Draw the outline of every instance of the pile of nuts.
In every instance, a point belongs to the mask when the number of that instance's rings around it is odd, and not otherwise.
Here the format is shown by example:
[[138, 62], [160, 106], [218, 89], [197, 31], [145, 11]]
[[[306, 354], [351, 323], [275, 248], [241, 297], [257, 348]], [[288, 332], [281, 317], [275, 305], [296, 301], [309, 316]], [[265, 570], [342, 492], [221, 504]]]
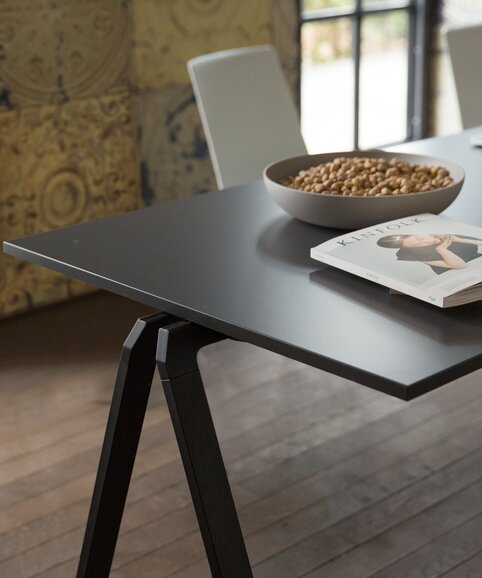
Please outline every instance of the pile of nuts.
[[338, 157], [332, 161], [300, 171], [296, 176], [287, 178], [282, 184], [302, 191], [333, 195], [354, 196], [382, 196], [401, 195], [428, 191], [449, 186], [454, 182], [445, 167], [437, 166], [427, 166], [408, 163], [396, 158]]

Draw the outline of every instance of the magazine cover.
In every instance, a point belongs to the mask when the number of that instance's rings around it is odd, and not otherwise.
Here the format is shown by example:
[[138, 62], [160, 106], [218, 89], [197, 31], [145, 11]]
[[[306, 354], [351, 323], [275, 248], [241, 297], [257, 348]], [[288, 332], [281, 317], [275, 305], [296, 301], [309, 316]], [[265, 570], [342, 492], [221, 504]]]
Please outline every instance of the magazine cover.
[[312, 249], [310, 257], [366, 278], [396, 290], [441, 306], [445, 298], [482, 282], [482, 228], [458, 222], [431, 214], [421, 214], [373, 226], [334, 238]]

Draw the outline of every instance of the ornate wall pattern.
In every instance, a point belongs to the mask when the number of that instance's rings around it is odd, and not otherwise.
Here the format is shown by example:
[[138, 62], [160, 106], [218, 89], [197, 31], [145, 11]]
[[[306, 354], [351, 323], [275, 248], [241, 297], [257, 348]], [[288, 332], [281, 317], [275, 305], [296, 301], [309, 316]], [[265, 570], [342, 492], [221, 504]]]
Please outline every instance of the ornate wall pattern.
[[5, 108], [65, 102], [69, 100], [129, 90], [130, 22], [128, 4], [119, 0], [0, 0], [0, 42], [2, 49], [0, 68], [0, 104]]
[[288, 82], [293, 94], [293, 97], [299, 108], [300, 57], [299, 34], [299, 27], [298, 2], [295, 0], [273, 0], [271, 29], [272, 43], [276, 48]]
[[245, 1], [231, 0], [133, 0], [134, 20], [134, 48], [137, 73], [137, 87], [141, 90], [155, 89], [170, 85], [188, 85], [189, 81], [185, 64], [188, 59], [199, 54], [237, 47], [270, 42], [271, 0]]
[[[96, 0], [0, 0], [0, 241], [125, 211], [147, 204], [203, 192], [215, 188], [215, 181], [200, 121], [184, 63], [192, 56], [217, 50], [272, 42], [277, 48], [290, 84], [296, 95], [298, 48], [295, 43], [297, 27], [296, 0]], [[0, 317], [64, 299], [90, 290], [86, 285], [0, 254]]]
[[161, 90], [143, 94], [139, 96], [141, 131], [142, 192], [145, 204], [187, 196], [217, 189], [213, 171], [193, 93], [190, 86], [171, 86]]
[[[136, 139], [137, 122], [133, 98], [127, 93], [119, 95], [82, 100], [65, 104], [15, 110], [2, 114], [0, 126], [0, 227], [4, 239], [13, 238], [137, 208], [141, 205]], [[49, 302], [82, 291], [85, 286], [5, 256], [2, 260], [2, 274], [0, 282], [0, 313], [14, 312], [36, 304]]]

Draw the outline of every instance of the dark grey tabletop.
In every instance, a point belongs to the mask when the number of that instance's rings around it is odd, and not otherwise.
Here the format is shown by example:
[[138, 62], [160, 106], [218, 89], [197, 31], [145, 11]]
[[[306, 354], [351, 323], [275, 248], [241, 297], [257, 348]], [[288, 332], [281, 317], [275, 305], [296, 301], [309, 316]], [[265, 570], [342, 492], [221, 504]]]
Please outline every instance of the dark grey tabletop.
[[[414, 299], [389, 294], [387, 289], [336, 269], [323, 266], [309, 258], [309, 248], [341, 232], [308, 225], [292, 219], [272, 202], [261, 182], [148, 208], [115, 217], [82, 224], [4, 243], [4, 252], [52, 269], [221, 332], [228, 336], [253, 343], [407, 400], [482, 366], [482, 302], [448, 310], [443, 310]], [[468, 132], [460, 135], [408, 144], [395, 148], [449, 158], [463, 166], [467, 173], [466, 182], [458, 199], [445, 213], [449, 217], [482, 226], [482, 149], [470, 148]]]

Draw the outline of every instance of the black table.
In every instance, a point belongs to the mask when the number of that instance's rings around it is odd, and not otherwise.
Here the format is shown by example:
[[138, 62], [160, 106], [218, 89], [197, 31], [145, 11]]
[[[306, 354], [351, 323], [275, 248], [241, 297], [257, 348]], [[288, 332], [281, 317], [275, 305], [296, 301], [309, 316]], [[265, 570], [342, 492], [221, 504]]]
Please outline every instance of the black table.
[[[251, 343], [407, 400], [482, 367], [482, 301], [446, 311], [413, 299], [390, 294], [385, 288], [310, 260], [308, 249], [341, 232], [315, 227], [292, 219], [271, 201], [261, 181], [250, 184], [4, 243], [5, 252], [157, 308], [163, 312], [137, 321], [123, 348], [77, 577], [108, 577], [149, 394], [156, 358], [212, 572], [214, 577], [247, 578], [252, 574], [195, 355], [202, 346], [228, 337]], [[466, 182], [459, 197], [444, 214], [482, 227], [482, 150], [470, 147], [468, 131], [459, 135], [407, 144], [396, 149], [450, 158], [466, 169]]]

